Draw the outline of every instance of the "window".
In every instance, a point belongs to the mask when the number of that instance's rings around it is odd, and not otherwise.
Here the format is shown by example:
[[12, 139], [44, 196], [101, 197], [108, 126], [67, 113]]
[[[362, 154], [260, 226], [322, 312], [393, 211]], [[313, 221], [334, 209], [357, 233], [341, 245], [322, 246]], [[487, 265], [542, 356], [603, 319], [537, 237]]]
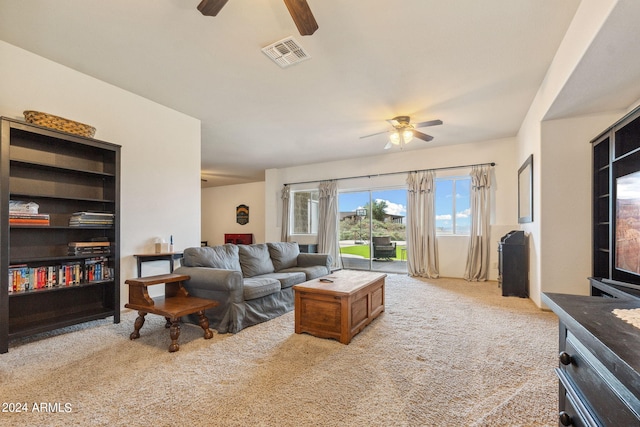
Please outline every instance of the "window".
[[290, 234], [317, 234], [318, 228], [318, 210], [319, 190], [313, 190], [311, 191], [297, 191], [292, 193], [291, 225]]
[[470, 177], [454, 177], [452, 178], [436, 178], [436, 198], [435, 202], [436, 218], [436, 234], [441, 235], [470, 235]]

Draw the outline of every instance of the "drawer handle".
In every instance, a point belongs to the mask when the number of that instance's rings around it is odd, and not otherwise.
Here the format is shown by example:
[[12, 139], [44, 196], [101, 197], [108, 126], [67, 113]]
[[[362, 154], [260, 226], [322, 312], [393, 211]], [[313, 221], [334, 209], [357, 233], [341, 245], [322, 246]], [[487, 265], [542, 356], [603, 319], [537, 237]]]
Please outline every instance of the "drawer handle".
[[561, 425], [565, 426], [569, 426], [573, 425], [572, 419], [570, 415], [566, 412], [565, 411], [561, 411], [559, 414], [559, 420]]
[[566, 366], [570, 365], [573, 361], [573, 357], [568, 353], [564, 351], [561, 351], [559, 355], [559, 359], [561, 364]]

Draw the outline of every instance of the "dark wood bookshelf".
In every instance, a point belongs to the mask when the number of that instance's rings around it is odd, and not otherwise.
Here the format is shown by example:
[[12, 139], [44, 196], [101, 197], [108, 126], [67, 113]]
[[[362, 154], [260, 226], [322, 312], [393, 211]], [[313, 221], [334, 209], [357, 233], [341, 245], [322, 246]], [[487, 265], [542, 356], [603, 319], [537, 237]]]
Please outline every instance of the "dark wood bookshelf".
[[[120, 145], [66, 133], [8, 118], [0, 118], [0, 353], [7, 353], [10, 340], [81, 323], [113, 316], [114, 323], [120, 322], [120, 274], [119, 270], [120, 236]], [[9, 269], [17, 265], [27, 268], [50, 267], [58, 268], [66, 263], [77, 263], [83, 276], [76, 284], [10, 291]], [[9, 200], [32, 202], [39, 204], [39, 213], [49, 214], [51, 225], [9, 224]], [[70, 226], [69, 219], [76, 212], [107, 212], [113, 214], [113, 225], [92, 225]], [[111, 244], [109, 253], [68, 254], [69, 242], [87, 242], [97, 239], [107, 239]], [[88, 281], [84, 274], [88, 264], [97, 258], [101, 259], [101, 268], [107, 268], [110, 274], [104, 279]]]

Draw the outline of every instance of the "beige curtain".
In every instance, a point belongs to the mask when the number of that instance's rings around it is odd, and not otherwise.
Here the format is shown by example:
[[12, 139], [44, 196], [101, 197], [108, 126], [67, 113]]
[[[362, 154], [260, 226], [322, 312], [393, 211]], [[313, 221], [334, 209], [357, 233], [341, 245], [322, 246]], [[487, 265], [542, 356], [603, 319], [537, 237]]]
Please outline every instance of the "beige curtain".
[[290, 186], [284, 185], [281, 193], [282, 205], [282, 211], [281, 234], [281, 242], [287, 242], [289, 238], [289, 232], [290, 210]]
[[329, 253], [333, 260], [333, 268], [340, 268], [340, 255], [338, 239], [338, 210], [337, 187], [337, 181], [333, 180], [331, 181], [324, 181], [319, 184], [319, 197], [318, 212], [319, 216], [318, 231], [318, 253]]
[[471, 195], [470, 199], [471, 217], [471, 227], [468, 254], [464, 278], [469, 281], [486, 281], [488, 278], [489, 267], [490, 225], [490, 203], [491, 169], [489, 165], [483, 166], [473, 166], [471, 173]]
[[409, 275], [430, 278], [439, 278], [438, 256], [435, 221], [435, 173], [432, 169], [428, 171], [410, 172], [407, 180], [408, 188], [407, 211], [407, 265]]

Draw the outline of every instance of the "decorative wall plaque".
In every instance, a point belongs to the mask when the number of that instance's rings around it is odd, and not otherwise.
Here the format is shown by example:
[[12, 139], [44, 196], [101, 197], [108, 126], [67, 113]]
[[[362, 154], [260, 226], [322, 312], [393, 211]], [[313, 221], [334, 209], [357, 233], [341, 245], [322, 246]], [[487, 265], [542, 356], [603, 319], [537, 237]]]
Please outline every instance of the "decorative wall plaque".
[[245, 225], [248, 224], [249, 220], [249, 207], [246, 205], [242, 204], [236, 207], [236, 219], [237, 223], [241, 225]]

